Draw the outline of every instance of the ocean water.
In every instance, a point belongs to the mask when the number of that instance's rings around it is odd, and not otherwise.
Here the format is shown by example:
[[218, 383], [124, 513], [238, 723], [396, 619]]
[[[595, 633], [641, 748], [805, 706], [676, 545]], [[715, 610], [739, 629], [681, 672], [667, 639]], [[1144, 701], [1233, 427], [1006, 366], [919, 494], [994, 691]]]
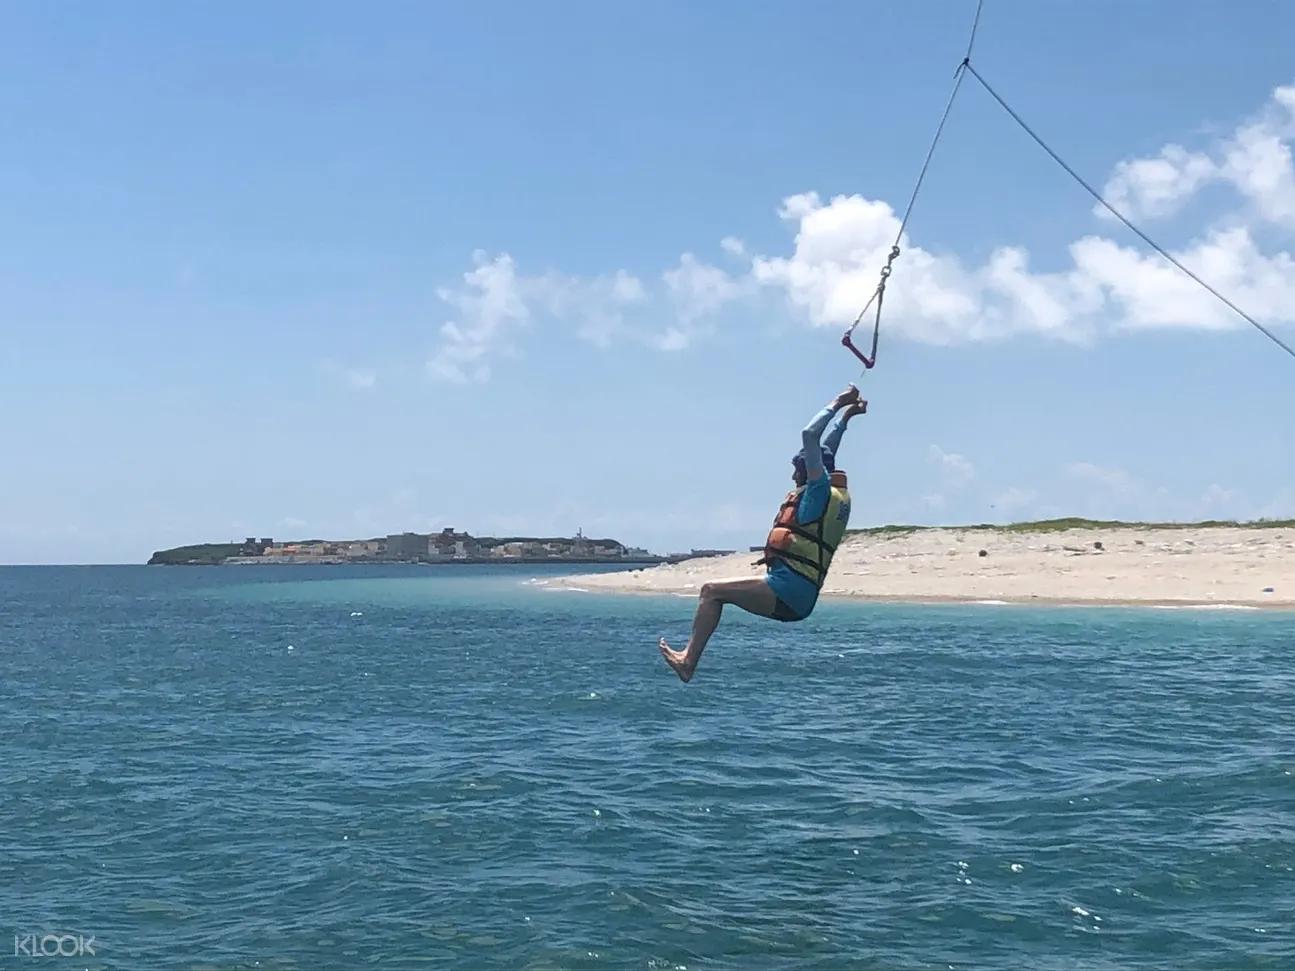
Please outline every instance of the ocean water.
[[1295, 615], [1264, 612], [826, 604], [804, 625], [777, 624], [728, 611], [691, 685], [680, 684], [656, 653], [660, 634], [683, 645], [694, 601], [547, 590], [528, 582], [536, 568], [83, 568], [0, 568], [0, 968], [844, 969], [1295, 968]]

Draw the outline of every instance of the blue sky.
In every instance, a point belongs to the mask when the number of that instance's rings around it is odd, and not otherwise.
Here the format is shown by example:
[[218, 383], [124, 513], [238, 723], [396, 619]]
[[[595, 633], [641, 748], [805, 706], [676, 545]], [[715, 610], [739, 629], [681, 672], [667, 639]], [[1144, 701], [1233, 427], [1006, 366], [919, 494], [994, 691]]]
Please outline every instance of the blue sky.
[[[838, 338], [869, 292], [914, 180], [960, 61], [973, 4], [725, 3], [445, 3], [7, 4], [0, 12], [0, 405], [5, 435], [0, 492], [0, 562], [140, 562], [158, 547], [245, 537], [354, 537], [453, 526], [479, 535], [588, 533], [660, 550], [758, 545], [783, 494], [803, 424], [861, 370]], [[971, 522], [1072, 514], [1134, 518], [1295, 515], [1295, 362], [1107, 219], [968, 77], [919, 199], [887, 298], [879, 365], [861, 383], [871, 414], [854, 422], [840, 455], [856, 496], [853, 524]], [[1096, 186], [1108, 186], [1144, 227], [1289, 341], [1295, 337], [1295, 183], [1288, 148], [1295, 136], [1295, 8], [1263, 2], [1081, 4], [986, 0], [973, 62], [996, 89]]]

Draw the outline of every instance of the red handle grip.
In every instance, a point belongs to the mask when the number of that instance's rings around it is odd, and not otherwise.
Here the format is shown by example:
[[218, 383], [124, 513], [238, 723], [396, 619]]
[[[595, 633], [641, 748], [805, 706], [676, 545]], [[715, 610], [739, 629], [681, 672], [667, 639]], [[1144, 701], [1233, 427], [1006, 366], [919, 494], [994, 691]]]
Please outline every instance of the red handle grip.
[[876, 341], [874, 335], [873, 358], [866, 357], [852, 342], [850, 333], [848, 330], [843, 337], [841, 342], [846, 347], [863, 363], [866, 369], [871, 369], [874, 367], [876, 354]]

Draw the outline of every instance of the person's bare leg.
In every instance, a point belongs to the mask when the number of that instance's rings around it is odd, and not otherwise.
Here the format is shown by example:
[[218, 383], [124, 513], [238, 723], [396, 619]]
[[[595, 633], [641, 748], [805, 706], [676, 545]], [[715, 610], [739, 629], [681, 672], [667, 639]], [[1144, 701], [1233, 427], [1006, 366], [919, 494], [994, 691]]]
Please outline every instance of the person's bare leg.
[[665, 659], [682, 681], [686, 682], [691, 679], [707, 642], [719, 624], [724, 603], [732, 604], [754, 614], [767, 617], [772, 616], [777, 602], [776, 596], [763, 577], [755, 577], [705, 583], [701, 588], [699, 602], [694, 618], [692, 634], [683, 651], [672, 651], [663, 637], [660, 641], [660, 650]]

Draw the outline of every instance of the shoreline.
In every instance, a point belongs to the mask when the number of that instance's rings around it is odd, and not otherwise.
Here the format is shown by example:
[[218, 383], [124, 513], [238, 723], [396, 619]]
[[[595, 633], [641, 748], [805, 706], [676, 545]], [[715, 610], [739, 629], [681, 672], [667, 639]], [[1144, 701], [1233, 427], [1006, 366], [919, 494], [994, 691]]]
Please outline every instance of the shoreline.
[[[898, 596], [860, 593], [856, 594], [826, 593], [819, 596], [819, 605], [827, 603], [875, 604], [903, 606], [974, 606], [1072, 608], [1138, 608], [1170, 610], [1295, 612], [1295, 602], [1278, 600], [1248, 601], [1235, 600], [1203, 601], [1195, 600], [1085, 599], [1033, 596], [1028, 599], [974, 598], [934, 595], [918, 595]], [[546, 579], [535, 581], [534, 585], [576, 593], [607, 594], [649, 597], [671, 597], [681, 599], [695, 599], [697, 591], [614, 588], [604, 587], [596, 590]]]
[[272, 556], [230, 558], [214, 563], [181, 562], [145, 564], [155, 566], [185, 567], [198, 565], [227, 567], [252, 566], [401, 566], [438, 567], [494, 565], [525, 566], [574, 564], [584, 566], [598, 565], [615, 566], [648, 566], [669, 565], [682, 562], [682, 558], [618, 558], [602, 557], [598, 558], [558, 557], [448, 557], [422, 559], [401, 559]]
[[[874, 530], [852, 534], [843, 542], [834, 559], [819, 601], [951, 605], [1153, 607], [1163, 609], [1295, 610], [1295, 524], [1215, 524], [1195, 525], [1099, 524], [1056, 529], [1009, 527], [933, 527], [916, 530]], [[722, 579], [763, 576], [765, 568], [752, 565], [759, 554], [748, 552], [630, 570], [546, 578], [537, 585], [594, 592], [697, 596], [703, 583]]]

